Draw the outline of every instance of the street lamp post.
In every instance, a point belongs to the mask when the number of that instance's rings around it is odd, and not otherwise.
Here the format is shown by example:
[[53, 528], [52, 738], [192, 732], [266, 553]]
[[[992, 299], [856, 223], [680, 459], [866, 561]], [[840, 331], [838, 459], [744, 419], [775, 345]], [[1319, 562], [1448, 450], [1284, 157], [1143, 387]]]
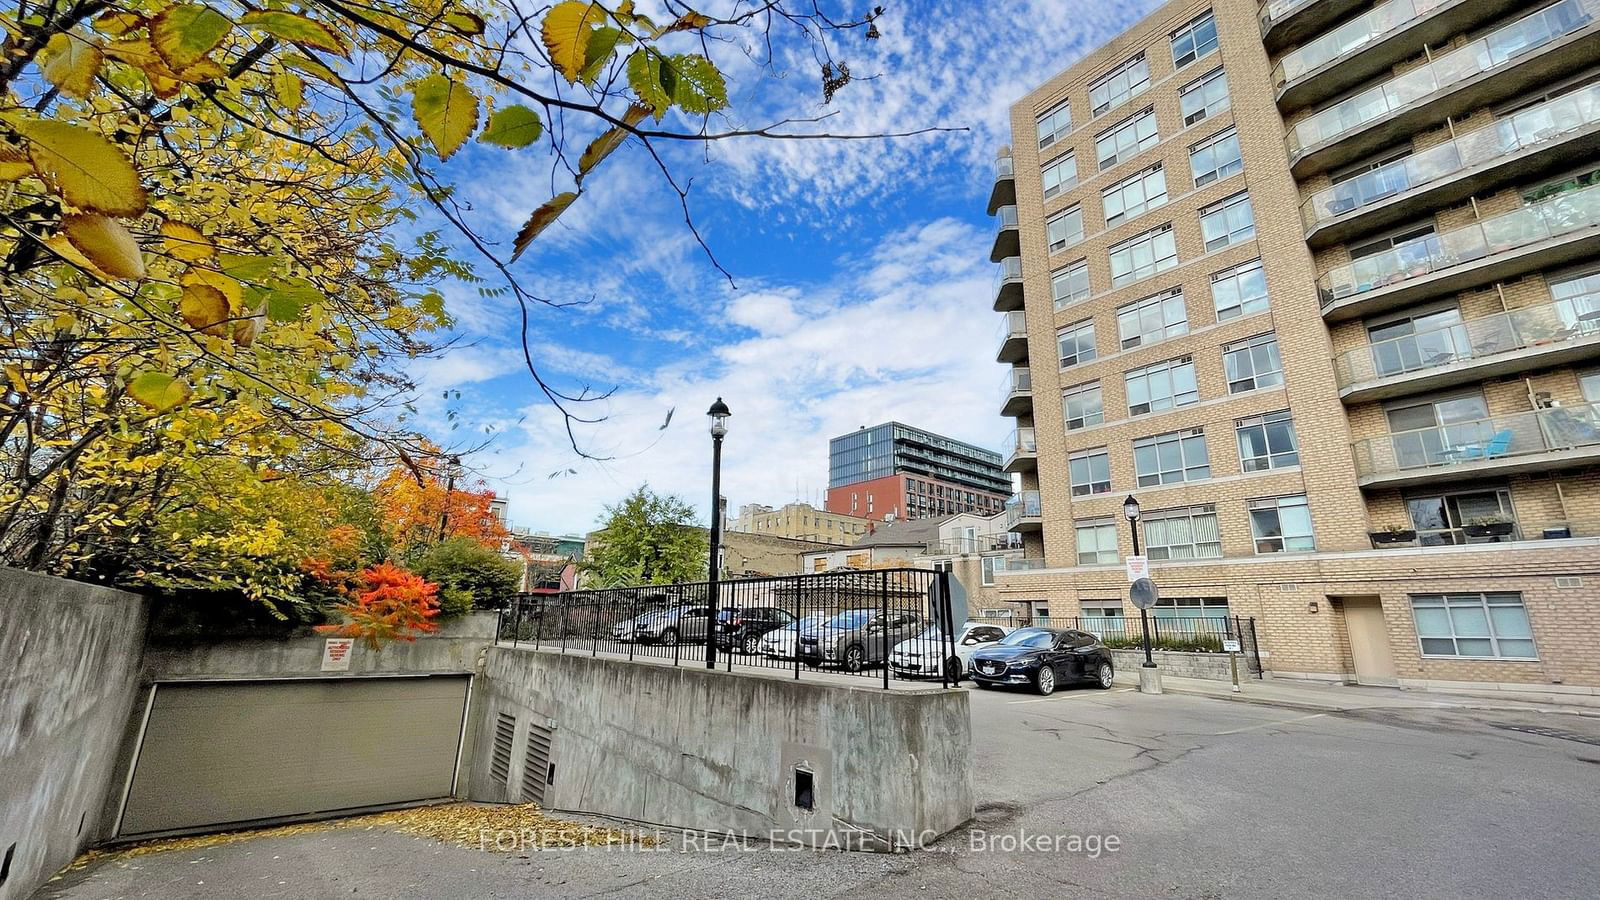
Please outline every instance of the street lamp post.
[[728, 407], [719, 396], [708, 411], [713, 448], [712, 489], [709, 574], [708, 580], [709, 608], [705, 634], [706, 650], [706, 667], [714, 670], [716, 662], [715, 628], [720, 610], [719, 595], [721, 520], [720, 472], [722, 443], [727, 431], [727, 419], [732, 415]]
[[[1140, 517], [1140, 505], [1134, 496], [1130, 495], [1125, 500], [1123, 508], [1124, 514], [1129, 523], [1133, 552], [1134, 556], [1140, 556], [1140, 547], [1138, 529], [1138, 521]], [[1141, 607], [1140, 611], [1143, 636], [1143, 645], [1145, 660], [1142, 665], [1143, 668], [1155, 668], [1152, 655], [1150, 630], [1148, 616], [1148, 610]]]

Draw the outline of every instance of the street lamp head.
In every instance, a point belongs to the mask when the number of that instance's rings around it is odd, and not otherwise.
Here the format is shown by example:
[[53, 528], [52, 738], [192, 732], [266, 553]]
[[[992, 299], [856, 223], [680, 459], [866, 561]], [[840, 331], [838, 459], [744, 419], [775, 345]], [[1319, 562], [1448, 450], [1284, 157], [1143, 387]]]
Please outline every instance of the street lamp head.
[[1140, 507], [1138, 502], [1134, 496], [1130, 495], [1125, 499], [1123, 506], [1123, 511], [1125, 518], [1131, 522], [1136, 521], [1140, 518]]
[[707, 412], [710, 419], [710, 431], [713, 437], [720, 438], [727, 434], [727, 420], [731, 415], [731, 411], [719, 396]]

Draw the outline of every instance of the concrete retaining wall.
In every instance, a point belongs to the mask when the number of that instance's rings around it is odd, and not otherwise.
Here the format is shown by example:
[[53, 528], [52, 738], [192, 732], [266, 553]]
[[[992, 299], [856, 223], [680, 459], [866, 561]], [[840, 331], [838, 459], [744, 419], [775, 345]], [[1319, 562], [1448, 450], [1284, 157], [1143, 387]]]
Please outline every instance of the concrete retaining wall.
[[9, 871], [0, 889], [0, 900], [22, 899], [105, 832], [101, 804], [111, 783], [114, 763], [138, 690], [138, 675], [148, 610], [146, 600], [134, 594], [18, 570], [0, 569], [0, 856], [11, 852]]
[[[817, 846], [880, 850], [922, 845], [969, 820], [973, 812], [971, 738], [967, 694], [939, 689], [885, 691], [814, 681], [801, 681], [496, 646], [488, 651], [473, 716], [477, 733], [468, 796], [481, 801], [519, 800], [528, 723], [553, 726], [554, 783], [547, 788], [546, 805], [554, 809], [592, 813], [640, 822]], [[516, 717], [510, 778], [499, 783], [489, 765], [500, 715]], [[796, 805], [797, 769], [812, 774], [814, 805], [810, 812]]]
[[[1231, 681], [1232, 677], [1228, 655], [1223, 653], [1207, 653], [1152, 650], [1152, 659], [1163, 672], [1176, 676]], [[1143, 663], [1144, 658], [1142, 650], [1129, 650], [1113, 649], [1112, 654], [1117, 671], [1134, 673]], [[1253, 678], [1247, 660], [1241, 656], [1238, 661], [1240, 679]]]

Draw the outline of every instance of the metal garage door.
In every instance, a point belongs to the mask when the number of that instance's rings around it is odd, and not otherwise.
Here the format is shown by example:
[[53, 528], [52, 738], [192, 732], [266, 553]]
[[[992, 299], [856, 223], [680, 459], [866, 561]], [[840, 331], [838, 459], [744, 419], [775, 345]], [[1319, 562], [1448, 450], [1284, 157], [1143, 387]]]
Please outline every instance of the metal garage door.
[[446, 797], [452, 793], [468, 687], [467, 676], [256, 682], [164, 683], [156, 686], [117, 834], [127, 836], [308, 815]]

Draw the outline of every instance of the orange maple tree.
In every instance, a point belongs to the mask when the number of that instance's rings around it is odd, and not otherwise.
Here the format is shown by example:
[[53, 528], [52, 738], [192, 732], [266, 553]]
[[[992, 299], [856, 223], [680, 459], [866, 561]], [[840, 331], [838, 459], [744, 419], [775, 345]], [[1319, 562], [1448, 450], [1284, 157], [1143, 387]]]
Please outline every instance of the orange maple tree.
[[385, 473], [372, 490], [379, 514], [380, 526], [401, 556], [409, 548], [439, 540], [441, 521], [446, 525], [444, 537], [466, 537], [498, 550], [509, 533], [489, 509], [495, 495], [480, 478], [464, 483], [459, 478], [453, 489], [449, 488], [448, 463], [441, 456], [417, 459], [414, 466], [397, 465]]
[[392, 640], [415, 641], [418, 634], [436, 631], [439, 626], [431, 620], [439, 614], [438, 586], [401, 567], [385, 562], [367, 569], [361, 574], [362, 585], [348, 602], [338, 603], [333, 608], [347, 619], [343, 624], [315, 626], [319, 633], [362, 639], [368, 647], [375, 650]]

